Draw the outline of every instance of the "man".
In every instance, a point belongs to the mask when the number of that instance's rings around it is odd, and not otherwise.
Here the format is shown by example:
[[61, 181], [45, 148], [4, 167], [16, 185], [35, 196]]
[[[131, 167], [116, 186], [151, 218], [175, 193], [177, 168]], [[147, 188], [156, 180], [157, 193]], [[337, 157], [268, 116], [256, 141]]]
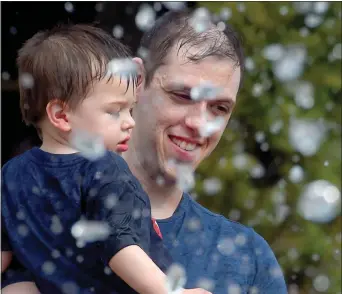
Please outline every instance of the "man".
[[[224, 127], [206, 137], [202, 133], [207, 121], [220, 120], [226, 126], [232, 113], [242, 78], [243, 68], [243, 56], [240, 42], [235, 33], [227, 26], [223, 32], [212, 24], [205, 32], [197, 32], [189, 12], [168, 12], [142, 37], [141, 45], [148, 52], [143, 65], [141, 59], [135, 58], [141, 69], [138, 90], [139, 103], [133, 111], [133, 116], [136, 121], [128, 151], [123, 155], [133, 173], [139, 180], [150, 198], [152, 207], [152, 215], [158, 222], [164, 241], [175, 261], [185, 268], [187, 276], [187, 287], [206, 287], [215, 294], [239, 293], [287, 293], [285, 282], [281, 270], [271, 249], [265, 240], [252, 229], [228, 220], [222, 216], [212, 213], [194, 201], [188, 193], [182, 191], [177, 184], [177, 164], [190, 165], [193, 170], [214, 150], [224, 132]], [[198, 101], [191, 100], [191, 89], [209, 81], [220, 90], [218, 96]]]

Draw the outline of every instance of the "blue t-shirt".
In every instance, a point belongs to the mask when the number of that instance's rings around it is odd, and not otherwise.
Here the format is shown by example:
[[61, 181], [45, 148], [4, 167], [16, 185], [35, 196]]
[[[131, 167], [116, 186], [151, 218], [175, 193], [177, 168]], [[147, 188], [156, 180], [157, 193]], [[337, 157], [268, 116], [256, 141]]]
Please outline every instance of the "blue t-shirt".
[[188, 194], [184, 193], [181, 202], [173, 216], [167, 219], [157, 221], [163, 236], [164, 242], [174, 260], [185, 268], [187, 273], [187, 288], [208, 287], [210, 291], [216, 294], [247, 294], [286, 294], [287, 290], [282, 272], [271, 249], [265, 240], [252, 229], [228, 220], [222, 216], [213, 213], [206, 209], [191, 198]]
[[[42, 293], [78, 293], [136, 293], [108, 268], [109, 261], [119, 250], [130, 245], [138, 245], [148, 254], [164, 272], [171, 262], [162, 241], [153, 228], [149, 198], [143, 190], [140, 184], [130, 171], [125, 161], [119, 156], [110, 152], [97, 161], [89, 161], [78, 154], [56, 155], [45, 152], [38, 148], [33, 148], [5, 164], [2, 169], [2, 251], [11, 250], [21, 265], [26, 268]], [[94, 221], [106, 222], [110, 227], [109, 237], [104, 240], [88, 243], [84, 246], [78, 246], [71, 232], [71, 226], [82, 218]]]

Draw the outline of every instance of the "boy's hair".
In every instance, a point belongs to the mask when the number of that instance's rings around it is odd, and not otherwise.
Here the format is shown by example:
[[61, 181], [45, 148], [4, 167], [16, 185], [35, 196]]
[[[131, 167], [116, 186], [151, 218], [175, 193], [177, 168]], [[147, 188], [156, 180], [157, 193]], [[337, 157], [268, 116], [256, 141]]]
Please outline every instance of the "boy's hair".
[[203, 32], [198, 32], [191, 26], [191, 22], [193, 10], [189, 9], [185, 9], [181, 11], [170, 11], [166, 13], [156, 21], [153, 27], [148, 31], [144, 33], [140, 43], [141, 47], [148, 50], [148, 56], [144, 60], [146, 72], [146, 87], [150, 83], [158, 67], [164, 63], [166, 57], [174, 45], [177, 44], [178, 54], [183, 45], [189, 48], [195, 46], [202, 49], [194, 55], [189, 54], [188, 50], [186, 51], [188, 60], [194, 62], [199, 61], [209, 56], [215, 56], [224, 58], [228, 58], [234, 61], [236, 66], [240, 67], [241, 75], [240, 82], [240, 86], [243, 79], [244, 67], [244, 56], [241, 39], [232, 27], [226, 22], [223, 32], [216, 28], [207, 30]]
[[[67, 104], [73, 108], [86, 97], [92, 85], [93, 81], [98, 81], [106, 77], [107, 71], [107, 65], [110, 60], [116, 58], [130, 58], [131, 54], [129, 49], [109, 34], [99, 28], [89, 25], [72, 25], [60, 25], [48, 31], [42, 31], [37, 33], [30, 39], [29, 39], [19, 51], [17, 62], [19, 73], [20, 105], [22, 116], [27, 125], [31, 124], [39, 130], [38, 123], [45, 116], [47, 104], [54, 99], [58, 99]], [[131, 79], [128, 79], [127, 84], [128, 89]], [[133, 84], [135, 84], [135, 79], [133, 76]]]

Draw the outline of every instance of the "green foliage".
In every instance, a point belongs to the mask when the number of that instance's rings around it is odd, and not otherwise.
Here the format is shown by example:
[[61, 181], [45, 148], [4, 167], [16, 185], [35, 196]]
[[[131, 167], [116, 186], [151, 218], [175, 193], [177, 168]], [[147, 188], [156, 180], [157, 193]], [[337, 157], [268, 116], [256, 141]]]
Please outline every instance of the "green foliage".
[[[218, 16], [224, 7], [229, 8], [232, 12], [228, 22], [243, 35], [245, 54], [254, 64], [254, 68], [249, 67], [246, 71], [244, 84], [239, 94], [237, 107], [225, 133], [217, 149], [200, 167], [197, 172], [196, 193], [199, 197], [199, 202], [212, 210], [251, 226], [267, 240], [273, 249], [285, 273], [288, 285], [297, 284], [299, 288], [299, 293], [316, 293], [313, 286], [313, 280], [319, 274], [325, 274], [330, 280], [330, 286], [326, 293], [340, 293], [341, 287], [341, 216], [328, 223], [320, 224], [304, 220], [297, 212], [296, 205], [305, 185], [316, 180], [327, 180], [341, 189], [341, 59], [330, 56], [336, 44], [341, 43], [341, 2], [330, 2], [328, 10], [322, 13], [323, 20], [321, 24], [313, 28], [306, 28], [305, 21], [306, 14], [296, 11], [294, 2], [199, 2], [198, 6], [205, 7]], [[303, 73], [297, 80], [310, 82], [314, 88], [314, 106], [304, 110], [296, 104], [293, 91], [296, 87], [296, 82], [285, 83], [278, 80], [272, 68], [272, 63], [263, 56], [263, 49], [270, 44], [292, 45], [297, 43], [306, 47], [307, 55]], [[326, 135], [315, 154], [306, 156], [296, 151], [289, 141], [289, 125], [294, 118], [315, 121], [324, 121], [329, 127]], [[207, 195], [202, 180], [213, 177], [220, 178], [223, 188], [214, 196]], [[279, 195], [285, 198], [285, 205], [290, 206], [290, 214], [284, 219], [277, 221], [276, 200]], [[293, 183], [289, 177], [289, 171], [296, 163], [304, 169], [304, 178], [298, 183]], [[263, 132], [269, 148], [266, 152], [261, 152], [254, 139], [259, 132]], [[261, 179], [252, 179], [250, 175], [252, 168], [261, 164], [267, 171]], [[245, 165], [237, 169], [234, 159], [241, 155], [245, 156]], [[264, 89], [259, 96], [252, 91], [256, 84], [261, 84]], [[280, 126], [277, 131], [272, 130], [276, 123]], [[240, 212], [240, 216], [235, 214], [236, 210]]]

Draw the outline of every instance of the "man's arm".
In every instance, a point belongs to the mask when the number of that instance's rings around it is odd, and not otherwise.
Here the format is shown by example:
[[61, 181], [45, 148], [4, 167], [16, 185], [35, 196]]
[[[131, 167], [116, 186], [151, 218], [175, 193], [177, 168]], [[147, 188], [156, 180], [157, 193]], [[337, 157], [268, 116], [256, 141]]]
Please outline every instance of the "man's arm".
[[257, 293], [270, 294], [287, 294], [287, 287], [284, 278], [283, 273], [280, 267], [272, 250], [264, 238], [263, 238], [252, 229], [253, 239], [253, 245], [255, 257], [256, 267], [256, 273], [252, 289], [254, 288]]

